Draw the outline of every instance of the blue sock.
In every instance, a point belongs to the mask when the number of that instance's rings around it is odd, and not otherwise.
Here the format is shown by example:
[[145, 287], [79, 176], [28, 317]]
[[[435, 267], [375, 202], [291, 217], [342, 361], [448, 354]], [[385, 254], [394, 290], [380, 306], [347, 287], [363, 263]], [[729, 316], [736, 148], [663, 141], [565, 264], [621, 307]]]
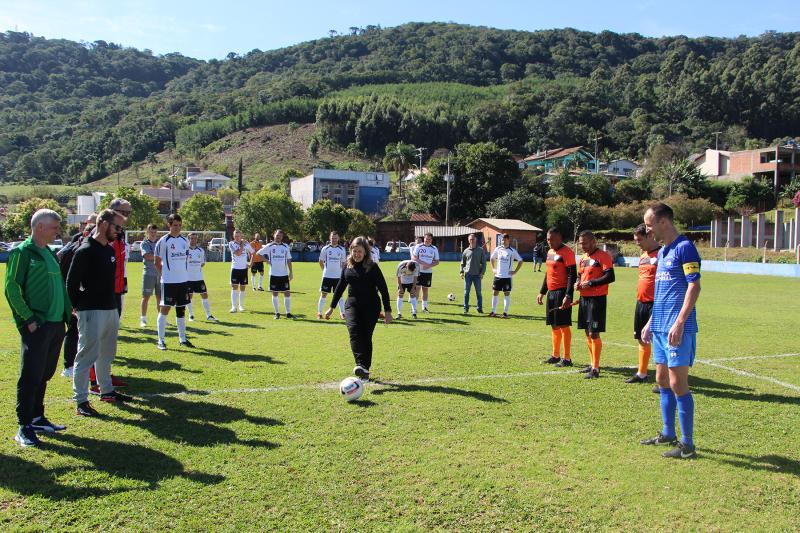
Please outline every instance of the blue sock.
[[693, 446], [693, 431], [694, 403], [691, 391], [683, 396], [677, 397], [677, 404], [678, 416], [682, 433], [681, 441], [686, 445]]
[[660, 402], [663, 422], [662, 435], [667, 438], [675, 438], [676, 434], [675, 427], [676, 397], [670, 388], [660, 388]]

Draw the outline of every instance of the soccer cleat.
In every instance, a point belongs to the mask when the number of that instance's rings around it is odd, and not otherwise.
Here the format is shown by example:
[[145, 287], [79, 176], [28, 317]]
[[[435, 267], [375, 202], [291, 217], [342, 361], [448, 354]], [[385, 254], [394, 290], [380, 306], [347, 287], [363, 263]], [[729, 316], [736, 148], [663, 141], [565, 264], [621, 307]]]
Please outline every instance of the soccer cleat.
[[482, 314], [483, 314], [484, 311], [483, 310], [479, 308], [479, 309], [476, 310], [477, 313]]
[[63, 377], [72, 379], [73, 377], [73, 367], [67, 367], [61, 372], [61, 376]]
[[101, 394], [99, 385], [97, 384], [92, 384], [89, 389], [89, 393], [95, 395], [99, 395]]
[[34, 447], [38, 446], [42, 443], [37, 436], [32, 426], [29, 425], [19, 427], [18, 433], [15, 436], [15, 441], [19, 443], [23, 447]]
[[276, 320], [280, 319], [280, 313], [275, 313], [274, 318]]
[[292, 314], [287, 312], [286, 315], [285, 315], [287, 319], [292, 319], [296, 318]]
[[546, 363], [544, 364], [555, 364], [560, 362], [561, 358], [556, 356], [552, 356], [542, 362]]
[[662, 432], [658, 432], [656, 436], [651, 438], [639, 440], [641, 445], [671, 445], [676, 446], [678, 442], [676, 437], [668, 437], [664, 436]]
[[141, 320], [139, 326], [141, 328], [146, 328], [147, 326], [147, 325], [146, 321]]
[[157, 349], [162, 350], [166, 350], [167, 348], [165, 343], [163, 340], [159, 340], [157, 343]]
[[45, 416], [41, 416], [34, 419], [31, 425], [35, 432], [40, 432], [53, 433], [65, 430], [67, 426], [52, 423]]
[[241, 312], [245, 312], [245, 308], [244, 307], [240, 305], [238, 308], [238, 311]]
[[322, 314], [318, 312], [316, 315], [317, 320], [322, 320], [323, 316]]
[[415, 319], [417, 318], [417, 314], [416, 313], [412, 313], [412, 318]]
[[236, 313], [237, 311], [236, 307], [232, 307], [229, 311], [231, 313]]
[[112, 382], [112, 386], [117, 387], [126, 387], [129, 385], [128, 384], [119, 378], [115, 376], [111, 375]]
[[503, 320], [504, 319], [508, 319], [509, 318], [507, 313], [504, 312], [502, 315]]
[[662, 456], [668, 458], [684, 459], [688, 459], [695, 458], [696, 454], [695, 448], [692, 444], [691, 446], [679, 441], [675, 447], [668, 451], [663, 453]]
[[423, 307], [422, 311], [425, 313], [429, 313], [429, 309], [427, 307]]
[[625, 383], [631, 384], [636, 383], [644, 383], [648, 381], [648, 377], [646, 376], [642, 377], [637, 374], [635, 374], [629, 378], [625, 380]]
[[77, 405], [76, 410], [76, 414], [79, 416], [94, 417], [100, 414], [92, 407], [88, 401], [81, 403]]
[[218, 322], [218, 320], [212, 315], [208, 315], [206, 319], [207, 321], [212, 322]]
[[340, 318], [341, 320], [345, 320], [345, 316], [344, 313], [340, 313]]
[[194, 348], [195, 346], [187, 339], [188, 340], [182, 341], [179, 344], [182, 346], [189, 348]]
[[573, 363], [571, 359], [563, 359], [553, 366], [561, 368], [568, 367], [573, 367]]
[[395, 320], [399, 320], [402, 319], [402, 314], [398, 313], [395, 318]]
[[259, 286], [257, 290], [260, 291], [262, 291], [263, 293], [264, 289], [264, 288], [260, 286]]
[[464, 314], [465, 316], [469, 314], [468, 310], [464, 310], [463, 312], [463, 316]]
[[590, 371], [585, 373], [584, 378], [585, 379], [594, 379], [599, 378], [599, 369], [591, 369]]
[[365, 369], [362, 366], [358, 365], [354, 368], [353, 372], [359, 379], [365, 382], [369, 380], [369, 371]]
[[188, 321], [193, 322], [195, 320], [193, 315], [189, 315], [188, 317]]
[[133, 401], [133, 398], [130, 396], [122, 394], [116, 391], [112, 391], [112, 392], [101, 395], [100, 399], [105, 402], [112, 403], [121, 403]]
[[591, 365], [587, 365], [578, 370], [579, 373], [586, 373], [592, 370], [592, 366]]
[[488, 317], [495, 317], [497, 316], [495, 312], [493, 311], [488, 314]]

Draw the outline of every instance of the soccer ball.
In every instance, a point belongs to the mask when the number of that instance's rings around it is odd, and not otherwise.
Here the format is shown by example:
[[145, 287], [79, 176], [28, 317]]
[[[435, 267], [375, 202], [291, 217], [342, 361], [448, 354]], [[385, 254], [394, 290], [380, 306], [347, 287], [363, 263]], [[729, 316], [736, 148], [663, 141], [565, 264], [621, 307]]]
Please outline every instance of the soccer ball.
[[357, 400], [363, 395], [364, 389], [363, 381], [355, 377], [348, 377], [341, 382], [339, 386], [339, 391], [343, 398], [350, 402]]
[[455, 295], [453, 293], [449, 293], [447, 297], [449, 301], [455, 301]]

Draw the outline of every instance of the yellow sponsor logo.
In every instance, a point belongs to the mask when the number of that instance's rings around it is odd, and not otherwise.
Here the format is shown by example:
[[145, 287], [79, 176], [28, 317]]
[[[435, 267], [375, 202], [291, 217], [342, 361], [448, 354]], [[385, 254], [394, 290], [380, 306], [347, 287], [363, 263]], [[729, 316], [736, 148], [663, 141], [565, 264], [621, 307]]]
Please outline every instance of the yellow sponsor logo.
[[688, 275], [700, 272], [700, 263], [696, 262], [687, 263], [683, 264], [683, 270], [685, 275]]

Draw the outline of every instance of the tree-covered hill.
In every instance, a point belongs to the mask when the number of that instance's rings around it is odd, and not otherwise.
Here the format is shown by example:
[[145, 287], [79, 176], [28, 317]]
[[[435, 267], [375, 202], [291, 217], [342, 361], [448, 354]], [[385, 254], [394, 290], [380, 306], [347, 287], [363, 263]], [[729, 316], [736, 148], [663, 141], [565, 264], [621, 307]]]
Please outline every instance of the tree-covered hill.
[[767, 33], [755, 38], [648, 38], [637, 34], [591, 33], [571, 29], [525, 32], [439, 23], [413, 23], [393, 28], [369, 27], [268, 52], [255, 50], [244, 55], [230, 54], [225, 60], [197, 61], [174, 54], [159, 56], [102, 42], [87, 44], [37, 38], [9, 31], [0, 37], [0, 179], [8, 181], [88, 182], [117, 171], [168, 147], [191, 156], [218, 139], [244, 128], [281, 123], [316, 121], [315, 143], [379, 156], [388, 142], [402, 141], [430, 147], [453, 146], [461, 142], [491, 141], [517, 152], [559, 145], [584, 144], [599, 131], [605, 135], [602, 148], [640, 158], [653, 146], [669, 142], [683, 145], [688, 152], [710, 144], [713, 132], [722, 131], [721, 146], [733, 148], [798, 135], [800, 111], [800, 33]]

